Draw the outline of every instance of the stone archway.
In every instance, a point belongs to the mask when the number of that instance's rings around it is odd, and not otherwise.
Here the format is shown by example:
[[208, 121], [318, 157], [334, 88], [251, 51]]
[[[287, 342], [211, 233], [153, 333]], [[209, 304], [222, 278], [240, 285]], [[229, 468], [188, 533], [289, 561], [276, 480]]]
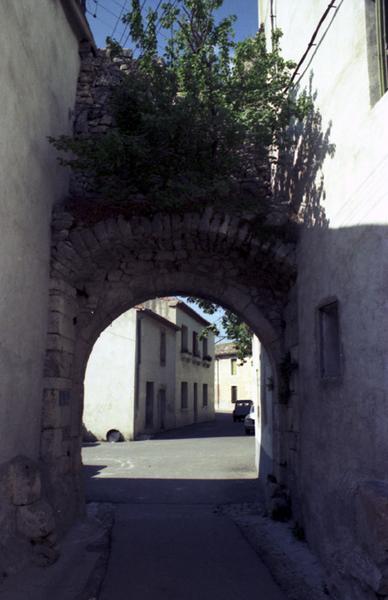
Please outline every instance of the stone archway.
[[[92, 225], [76, 225], [71, 213], [61, 212], [54, 215], [48, 338], [45, 367], [41, 447], [41, 459], [45, 466], [48, 496], [55, 509], [58, 522], [65, 528], [84, 505], [80, 479], [81, 461], [80, 457], [84, 375], [88, 358], [97, 337], [115, 318], [135, 304], [153, 297], [175, 294], [199, 296], [216, 302], [240, 315], [258, 336], [269, 354], [275, 375], [275, 385], [278, 385], [280, 363], [284, 355], [284, 312], [295, 277], [294, 246], [276, 239], [260, 241], [248, 221], [220, 214], [207, 207], [202, 213], [174, 216], [158, 214], [151, 218], [125, 218], [120, 215]], [[280, 453], [279, 439], [274, 452]]]

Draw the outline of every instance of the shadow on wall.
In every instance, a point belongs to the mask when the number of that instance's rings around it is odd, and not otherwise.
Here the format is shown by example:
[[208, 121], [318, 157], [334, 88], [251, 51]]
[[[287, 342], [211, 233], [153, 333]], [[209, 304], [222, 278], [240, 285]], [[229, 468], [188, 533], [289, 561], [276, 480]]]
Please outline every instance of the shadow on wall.
[[[312, 106], [306, 118], [302, 120], [295, 120], [286, 130], [278, 142], [279, 152], [277, 161], [273, 174], [274, 198], [277, 203], [286, 203], [289, 207], [289, 217], [292, 221], [303, 224], [309, 227], [318, 227], [325, 228], [329, 225], [323, 205], [325, 199], [324, 182], [322, 168], [325, 161], [328, 157], [333, 159], [335, 152], [335, 145], [330, 142], [331, 121], [325, 131], [322, 126], [322, 116], [320, 112], [315, 106], [317, 92], [313, 90], [313, 74], [311, 74], [308, 89], [303, 90], [311, 100]], [[296, 90], [295, 95], [299, 94], [301, 90]]]

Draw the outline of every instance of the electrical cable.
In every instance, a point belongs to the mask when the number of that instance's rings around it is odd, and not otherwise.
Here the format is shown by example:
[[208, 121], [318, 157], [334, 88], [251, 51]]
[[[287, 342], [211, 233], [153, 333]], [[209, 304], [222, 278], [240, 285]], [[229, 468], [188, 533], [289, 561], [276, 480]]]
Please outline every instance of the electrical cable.
[[114, 27], [110, 37], [113, 39], [113, 37], [115, 33], [119, 23], [122, 19], [123, 14], [126, 9], [127, 1], [129, 0], [124, 0], [124, 2], [121, 7], [121, 10]]
[[296, 67], [288, 84], [284, 91], [287, 92], [290, 88], [299, 72], [300, 69], [307, 57], [311, 49], [315, 45], [314, 43], [317, 36], [321, 27], [326, 19], [331, 9], [336, 8], [335, 5], [336, 0], [331, 0], [331, 1], [322, 16], [311, 38], [306, 50], [303, 55]]
[[97, 14], [97, 10], [99, 6], [102, 10], [104, 10], [109, 14], [116, 18], [116, 19], [119, 18], [116, 14], [100, 2], [102, 1], [100, 0], [91, 0], [95, 3], [96, 7], [95, 10], [95, 14]]
[[96, 14], [92, 12], [87, 8], [86, 9], [86, 13], [90, 15], [95, 19], [99, 21], [106, 27], [109, 29], [111, 28], [111, 25], [107, 23]]

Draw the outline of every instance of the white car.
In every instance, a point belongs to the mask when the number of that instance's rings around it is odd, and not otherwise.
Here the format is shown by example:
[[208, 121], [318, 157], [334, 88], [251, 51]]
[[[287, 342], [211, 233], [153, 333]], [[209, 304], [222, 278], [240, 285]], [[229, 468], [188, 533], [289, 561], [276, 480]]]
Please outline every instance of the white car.
[[254, 405], [252, 405], [250, 411], [246, 416], [244, 420], [244, 424], [245, 432], [247, 435], [256, 433], [255, 432], [255, 425], [257, 418], [257, 413]]

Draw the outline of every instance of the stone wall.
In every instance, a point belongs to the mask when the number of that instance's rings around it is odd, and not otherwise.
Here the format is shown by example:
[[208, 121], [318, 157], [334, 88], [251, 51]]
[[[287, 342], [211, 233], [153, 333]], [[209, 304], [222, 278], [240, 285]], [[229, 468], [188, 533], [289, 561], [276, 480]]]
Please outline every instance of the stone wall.
[[79, 479], [81, 422], [83, 399], [83, 382], [87, 359], [97, 337], [115, 318], [133, 306], [150, 298], [173, 295], [193, 295], [215, 301], [239, 314], [259, 336], [267, 350], [274, 369], [275, 386], [278, 386], [278, 367], [283, 357], [283, 311], [294, 276], [294, 246], [276, 239], [260, 241], [247, 221], [219, 214], [207, 207], [202, 213], [173, 216], [159, 214], [150, 219], [134, 217], [126, 219], [121, 215], [90, 225], [81, 225], [70, 213], [57, 212], [53, 221], [51, 304], [49, 324], [49, 344], [46, 357], [45, 396], [56, 400], [44, 425], [42, 441], [42, 457], [46, 462], [51, 476], [50, 497], [64, 524], [72, 519], [81, 501]]

